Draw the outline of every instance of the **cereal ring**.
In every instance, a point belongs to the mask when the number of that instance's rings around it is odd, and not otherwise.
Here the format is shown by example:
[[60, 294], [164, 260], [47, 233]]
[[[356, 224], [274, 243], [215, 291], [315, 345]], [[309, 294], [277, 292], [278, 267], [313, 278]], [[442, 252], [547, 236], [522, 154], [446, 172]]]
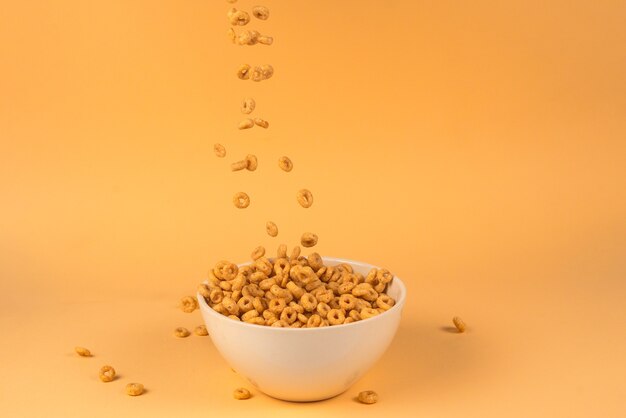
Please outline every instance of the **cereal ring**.
[[223, 306], [229, 314], [234, 315], [238, 315], [239, 313], [239, 307], [235, 301], [235, 300], [230, 297], [226, 296], [222, 299], [222, 302], [221, 302]]
[[267, 309], [268, 305], [266, 301], [260, 297], [255, 297], [253, 300], [253, 305], [256, 310], [261, 314], [263, 312]]
[[231, 315], [233, 314], [229, 315], [228, 314], [228, 318], [229, 318], [236, 321], [241, 321], [239, 317], [236, 315]]
[[242, 64], [238, 69], [236, 74], [239, 79], [246, 80], [250, 79], [251, 66], [247, 64]]
[[216, 289], [212, 289], [210, 292], [209, 297], [209, 301], [213, 304], [218, 304], [222, 302], [224, 295], [222, 289], [218, 288]]
[[346, 324], [351, 323], [356, 321], [354, 319], [350, 317], [346, 317], [343, 323], [344, 324]]
[[321, 302], [317, 305], [316, 309], [317, 313], [323, 318], [326, 319], [326, 318], [328, 314], [331, 309], [329, 305], [327, 303]]
[[285, 244], [281, 244], [278, 246], [277, 253], [277, 258], [287, 258], [287, 247]]
[[111, 366], [107, 365], [101, 367], [99, 371], [99, 377], [102, 382], [110, 382], [114, 380], [116, 375], [115, 369]]
[[255, 310], [253, 302], [253, 297], [249, 296], [242, 296], [237, 302], [237, 304], [241, 312], [245, 313], [252, 310]]
[[269, 36], [261, 35], [257, 38], [258, 43], [266, 45], [272, 45], [273, 43], [273, 37]]
[[128, 383], [125, 388], [127, 395], [132, 396], [137, 396], [141, 395], [144, 391], [144, 386], [140, 383]]
[[180, 304], [182, 311], [187, 313], [191, 313], [197, 309], [198, 307], [198, 303], [195, 297], [191, 296], [186, 296], [181, 299], [181, 300]]
[[349, 317], [353, 319], [354, 321], [358, 321], [362, 319], [360, 313], [356, 309], [349, 311]]
[[208, 332], [205, 325], [198, 325], [194, 330], [194, 334], [198, 336], [208, 336]]
[[352, 295], [348, 293], [349, 294], [342, 294], [339, 298], [339, 303], [340, 307], [349, 310], [355, 309], [356, 305], [356, 298]]
[[317, 308], [318, 304], [318, 302], [315, 296], [310, 293], [304, 293], [300, 298], [300, 304], [304, 309], [304, 310], [308, 312], [312, 312]]
[[244, 11], [239, 10], [232, 8], [227, 12], [227, 16], [232, 26], [243, 26], [249, 23], [250, 17], [248, 13]]
[[288, 281], [290, 282], [287, 282], [286, 287], [291, 293], [295, 299], [300, 300], [301, 298], [305, 293], [304, 289], [303, 289], [292, 281]]
[[261, 72], [263, 81], [272, 77], [274, 73], [274, 70], [272, 66], [268, 64], [266, 64], [261, 66]]
[[189, 336], [190, 334], [190, 333], [186, 328], [182, 327], [179, 327], [174, 330], [174, 335], [179, 338], [185, 338]]
[[235, 399], [240, 400], [244, 400], [248, 399], [252, 396], [251, 395], [250, 391], [244, 388], [238, 388], [234, 391], [233, 395]]
[[79, 356], [86, 357], [91, 357], [92, 355], [90, 351], [86, 348], [78, 346], [75, 347], [75, 351]]
[[310, 316], [306, 324], [306, 327], [311, 328], [320, 326], [322, 322], [322, 318], [317, 314], [314, 314]]
[[268, 309], [273, 313], [279, 316], [282, 312], [287, 306], [285, 299], [280, 298], [276, 298], [271, 300], [270, 300], [268, 304]]
[[279, 168], [286, 172], [290, 172], [293, 168], [293, 164], [291, 160], [287, 157], [283, 156], [279, 158], [278, 163]]
[[[270, 221], [267, 221], [269, 222], [266, 222], [266, 231], [268, 235], [272, 237], [276, 237], [278, 234], [278, 230], [277, 226], [274, 222]], [[286, 254], [285, 253], [285, 257], [278, 257], [281, 258], [286, 258]]]
[[252, 98], [245, 98], [242, 103], [241, 110], [242, 114], [249, 114], [253, 112], [256, 106], [256, 101]]
[[302, 327], [302, 323], [300, 321], [296, 321], [289, 326], [292, 328], [300, 328]]
[[255, 261], [264, 256], [265, 254], [265, 248], [262, 246], [257, 246], [251, 254], [251, 258]]
[[[259, 313], [254, 309], [248, 311], [241, 316], [241, 320], [245, 322], [247, 322], [253, 318], [258, 317], [259, 315]], [[263, 325], [264, 323], [266, 321], [263, 321]]]
[[248, 161], [246, 160], [241, 160], [231, 164], [231, 171], [240, 171], [248, 167]]
[[221, 280], [230, 280], [234, 279], [237, 275], [238, 271], [238, 267], [236, 264], [223, 260], [218, 262], [214, 268], [212, 273]]
[[254, 266], [255, 267], [257, 271], [259, 271], [263, 273], [269, 277], [273, 270], [273, 266], [271, 262], [266, 258], [265, 257], [261, 257], [255, 261]]
[[378, 396], [376, 392], [368, 390], [369, 391], [363, 391], [358, 394], [358, 398], [357, 398], [360, 403], [367, 404], [373, 404], [377, 402], [378, 400]]
[[388, 310], [395, 305], [395, 303], [394, 299], [389, 296], [385, 294], [381, 294], [376, 300], [376, 306], [384, 310]]
[[259, 82], [263, 80], [264, 79], [263, 76], [262, 68], [259, 66], [255, 66], [250, 74], [250, 78], [252, 81]]
[[256, 316], [258, 317], [254, 317], [247, 320], [245, 322], [249, 324], [260, 325], [265, 325], [265, 321], [263, 318]]
[[250, 31], [243, 29], [236, 38], [236, 42], [240, 45], [254, 45], [256, 44], [258, 40], [259, 32], [258, 32], [254, 30]]
[[343, 323], [345, 319], [345, 315], [341, 310], [337, 309], [330, 309], [327, 314], [326, 316], [330, 325], [338, 325]]
[[256, 6], [252, 8], [252, 13], [255, 18], [262, 20], [267, 20], [269, 17], [269, 10], [267, 7], [263, 6]]
[[318, 237], [316, 234], [308, 232], [304, 232], [301, 238], [301, 245], [308, 248], [312, 247], [316, 245], [318, 241]]
[[248, 207], [250, 203], [250, 199], [248, 195], [243, 192], [239, 192], [234, 195], [233, 200], [234, 205], [238, 208], [246, 208]]
[[321, 257], [318, 253], [314, 252], [308, 256], [307, 261], [308, 259], [308, 265], [314, 270], [312, 271], [316, 271], [323, 267], [323, 261]]
[[286, 322], [282, 320], [277, 320], [270, 325], [273, 327], [289, 327], [289, 324]]
[[338, 289], [338, 293], [341, 295], [351, 293], [352, 290], [355, 286], [355, 284], [350, 282], [346, 282], [339, 285]]
[[297, 200], [300, 205], [305, 208], [308, 208], [312, 206], [313, 202], [313, 196], [311, 192], [307, 189], [302, 189], [297, 192]]
[[263, 119], [259, 118], [255, 118], [254, 121], [255, 124], [260, 127], [266, 129], [269, 127], [269, 122]]
[[227, 316], [229, 315], [225, 308], [223, 306], [221, 302], [212, 306], [212, 309], [221, 314]]
[[330, 302], [330, 301], [334, 299], [334, 293], [329, 289], [324, 289], [324, 290], [317, 293], [316, 296], [318, 302], [322, 302], [326, 304]]
[[268, 278], [259, 282], [259, 288], [265, 291], [268, 291], [271, 287], [272, 285], [276, 284], [276, 282], [274, 278]]
[[297, 317], [298, 321], [304, 324], [307, 324], [309, 317], [308, 318], [305, 314], [299, 313], [298, 313]]
[[376, 309], [365, 307], [367, 308], [362, 308], [360, 312], [360, 315], [362, 319], [367, 319], [376, 316], [380, 314]]
[[233, 28], [229, 28], [227, 32], [227, 35], [229, 39], [230, 39], [232, 43], [235, 43], [237, 36]]
[[297, 321], [298, 317], [298, 313], [291, 307], [285, 307], [281, 313], [280, 315], [280, 319], [288, 323], [288, 324], [292, 324]]
[[299, 246], [295, 246], [292, 250], [290, 258], [290, 261], [294, 261], [297, 260], [300, 255], [301, 252], [301, 248]]
[[249, 129], [254, 127], [254, 122], [252, 119], [246, 118], [248, 119], [243, 119], [243, 120], [239, 122], [238, 127], [239, 130]]
[[214, 144], [214, 152], [216, 156], [220, 158], [224, 158], [226, 155], [226, 150], [224, 146], [221, 144], [218, 143]]
[[256, 156], [251, 154], [248, 154], [245, 160], [247, 165], [246, 166], [247, 170], [251, 171], [255, 171], [257, 169], [258, 165], [258, 161]]
[[207, 284], [203, 283], [198, 286], [197, 292], [206, 299], [210, 297], [210, 293], [211, 289]]
[[464, 322], [460, 317], [456, 316], [453, 318], [453, 322], [455, 326], [459, 333], [461, 333], [465, 332], [466, 328], [466, 326]]

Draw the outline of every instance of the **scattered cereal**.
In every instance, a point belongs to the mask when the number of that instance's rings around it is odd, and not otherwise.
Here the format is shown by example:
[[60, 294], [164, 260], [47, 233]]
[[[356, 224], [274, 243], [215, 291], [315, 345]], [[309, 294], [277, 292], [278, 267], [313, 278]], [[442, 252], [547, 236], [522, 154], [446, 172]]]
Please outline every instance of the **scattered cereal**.
[[239, 171], [244, 169], [247, 168], [248, 164], [248, 161], [246, 160], [241, 160], [231, 164], [231, 171]]
[[307, 189], [302, 189], [297, 192], [297, 200], [300, 205], [305, 208], [308, 208], [312, 206], [313, 202], [313, 196], [311, 192]]
[[214, 152], [217, 157], [222, 158], [226, 156], [226, 150], [224, 146], [221, 144], [217, 143], [215, 144], [214, 145]]
[[174, 330], [174, 335], [179, 338], [185, 338], [189, 336], [190, 334], [189, 330], [183, 327], [179, 327]]
[[186, 296], [181, 299], [180, 305], [182, 312], [191, 313], [194, 311], [198, 308], [198, 304], [196, 298], [192, 296]]
[[249, 23], [250, 17], [248, 13], [244, 11], [235, 9], [237, 8], [232, 8], [227, 12], [227, 16], [231, 24], [235, 26], [243, 26]]
[[265, 252], [265, 248], [263, 246], [259, 246], [255, 248], [251, 255], [251, 258], [256, 261], [258, 259], [264, 256]]
[[90, 357], [92, 356], [91, 352], [87, 348], [76, 346], [75, 349], [76, 353], [80, 356], [85, 357]]
[[266, 129], [269, 127], [269, 122], [263, 119], [259, 118], [255, 118], [254, 121], [254, 122], [256, 125]]
[[250, 398], [251, 394], [249, 390], [244, 388], [238, 388], [234, 391], [233, 395], [235, 399], [240, 400], [245, 400]]
[[256, 156], [249, 153], [246, 157], [246, 162], [247, 164], [246, 169], [250, 171], [254, 171], [257, 169], [258, 165], [258, 161]]
[[272, 45], [273, 43], [273, 37], [269, 36], [261, 35], [257, 38], [258, 43], [266, 45]]
[[194, 334], [198, 336], [208, 336], [208, 332], [205, 325], [198, 325], [194, 330]]
[[238, 208], [246, 208], [248, 207], [250, 203], [250, 199], [248, 195], [243, 192], [239, 192], [234, 195], [233, 200], [234, 205]]
[[261, 66], [261, 70], [263, 78], [264, 79], [268, 79], [272, 77], [274, 73], [274, 70], [272, 66], [268, 64], [266, 64]]
[[278, 234], [278, 229], [277, 225], [273, 222], [272, 221], [268, 221], [266, 224], [266, 233], [272, 237], [276, 237]]
[[466, 328], [466, 326], [464, 322], [460, 317], [456, 316], [453, 318], [453, 322], [459, 333], [461, 333], [465, 332]]
[[241, 108], [241, 112], [245, 114], [249, 114], [253, 112], [256, 106], [255, 100], [252, 98], [245, 98], [243, 101]]
[[253, 16], [261, 20], [267, 20], [269, 17], [269, 10], [267, 7], [261, 6], [254, 6], [252, 10]]
[[281, 169], [287, 172], [290, 172], [293, 168], [293, 164], [291, 160], [287, 157], [283, 156], [279, 158], [278, 164]]
[[254, 122], [253, 120], [248, 118], [241, 121], [238, 125], [238, 129], [240, 130], [249, 129], [253, 127], [254, 127]]
[[244, 29], [236, 36], [236, 42], [240, 45], [255, 45], [257, 42], [260, 35], [257, 31], [253, 30], [249, 31]]
[[308, 248], [316, 245], [318, 240], [318, 236], [315, 234], [308, 232], [304, 232], [301, 238], [301, 245]]
[[142, 394], [144, 390], [144, 386], [140, 383], [128, 383], [126, 386], [126, 393], [130, 396], [138, 396]]
[[363, 391], [358, 394], [358, 401], [365, 404], [373, 404], [377, 402], [378, 400], [378, 394], [373, 391], [369, 390], [367, 391]]
[[238, 68], [237, 73], [238, 78], [242, 79], [243, 80], [247, 80], [250, 78], [250, 74], [251, 66], [247, 64], [243, 64]]
[[99, 377], [102, 382], [110, 382], [115, 379], [116, 374], [115, 370], [112, 366], [106, 365], [102, 367], [101, 368], [99, 372]]

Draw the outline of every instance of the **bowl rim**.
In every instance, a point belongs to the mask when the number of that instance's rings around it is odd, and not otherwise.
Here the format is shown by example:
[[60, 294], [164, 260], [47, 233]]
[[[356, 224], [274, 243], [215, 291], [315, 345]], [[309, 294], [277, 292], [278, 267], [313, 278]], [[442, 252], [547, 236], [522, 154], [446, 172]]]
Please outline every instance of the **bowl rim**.
[[[393, 307], [383, 313], [367, 319], [344, 324], [330, 326], [309, 328], [303, 327], [299, 328], [283, 327], [275, 327], [264, 325], [252, 324], [241, 321], [236, 321], [212, 309], [206, 302], [203, 296], [197, 291], [196, 296], [201, 310], [209, 315], [228, 321], [236, 326], [241, 326], [245, 328], [254, 327], [253, 329], [261, 329], [274, 330], [272, 332], [333, 332], [331, 330], [335, 330], [344, 327], [366, 326], [370, 320], [375, 321], [380, 320], [388, 314], [402, 309], [406, 299], [407, 290], [403, 281], [394, 275], [393, 280], [399, 287], [400, 293], [399, 297]], [[338, 264], [344, 263], [360, 267], [381, 269], [380, 267], [359, 261], [341, 258], [329, 257], [321, 256], [322, 260]], [[236, 265], [239, 267], [252, 264], [254, 262], [244, 262]], [[201, 283], [208, 283], [207, 279]]]

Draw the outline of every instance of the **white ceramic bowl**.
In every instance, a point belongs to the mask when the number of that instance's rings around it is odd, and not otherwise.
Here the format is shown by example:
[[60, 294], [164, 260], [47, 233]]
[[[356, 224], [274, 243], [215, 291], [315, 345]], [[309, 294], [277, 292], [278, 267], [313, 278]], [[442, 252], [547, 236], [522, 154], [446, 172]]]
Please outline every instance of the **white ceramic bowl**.
[[[272, 397], [290, 401], [314, 401], [326, 399], [344, 392], [363, 375], [383, 354], [393, 339], [399, 324], [406, 295], [406, 288], [400, 279], [394, 277], [387, 292], [397, 303], [389, 310], [372, 318], [348, 324], [317, 328], [284, 328], [256, 325], [233, 320], [211, 309], [201, 295], [197, 295], [201, 312], [212, 341], [227, 363], [259, 390]], [[351, 260], [323, 257], [325, 265], [348, 263], [355, 271], [366, 275], [374, 266]]]

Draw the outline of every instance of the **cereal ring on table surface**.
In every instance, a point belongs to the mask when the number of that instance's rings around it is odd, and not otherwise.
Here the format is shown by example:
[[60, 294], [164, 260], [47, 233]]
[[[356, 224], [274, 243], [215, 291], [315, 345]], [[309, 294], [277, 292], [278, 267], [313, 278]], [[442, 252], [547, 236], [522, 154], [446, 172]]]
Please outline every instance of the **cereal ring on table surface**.
[[466, 326], [464, 322], [460, 317], [456, 316], [453, 318], [453, 322], [455, 326], [459, 333], [461, 333], [465, 332], [466, 328]]
[[194, 334], [198, 336], [208, 336], [208, 332], [205, 325], [200, 325], [194, 328]]
[[247, 164], [246, 169], [249, 171], [254, 171], [257, 169], [258, 165], [258, 160], [256, 156], [251, 154], [248, 154], [245, 160]]
[[238, 69], [236, 74], [239, 79], [246, 80], [250, 79], [251, 68], [253, 68], [249, 65], [247, 64], [242, 64]]
[[241, 161], [237, 161], [231, 164], [231, 171], [240, 171], [246, 168], [247, 168], [248, 164], [247, 160], [239, 160]]
[[237, 127], [240, 130], [250, 129], [254, 127], [254, 122], [252, 119], [248, 118], [246, 119], [244, 119], [239, 122]]
[[99, 377], [102, 382], [110, 382], [114, 380], [116, 375], [116, 371], [113, 367], [109, 365], [105, 365], [100, 368], [99, 373]]
[[318, 237], [316, 234], [308, 232], [304, 232], [301, 238], [301, 245], [308, 248], [312, 247], [316, 245], [318, 241]]
[[254, 118], [254, 123], [258, 126], [265, 129], [269, 128], [269, 122], [261, 118]]
[[265, 249], [263, 246], [259, 246], [255, 248], [251, 254], [251, 256], [252, 260], [256, 261], [257, 260], [265, 255]]
[[376, 307], [381, 308], [386, 311], [387, 310], [388, 310], [395, 305], [395, 300], [389, 296], [385, 294], [381, 294], [375, 301]]
[[371, 308], [362, 308], [360, 312], [359, 311], [362, 320], [367, 319], [376, 316], [380, 314], [378, 310]]
[[226, 150], [224, 146], [221, 144], [218, 143], [214, 144], [214, 152], [216, 156], [220, 158], [224, 158], [226, 155]]
[[75, 351], [79, 356], [84, 357], [91, 357], [92, 355], [90, 351], [86, 348], [78, 346], [76, 346], [75, 349]]
[[360, 403], [367, 404], [373, 404], [377, 402], [378, 400], [378, 396], [376, 392], [369, 390], [367, 391], [363, 391], [359, 393], [357, 398]]
[[313, 196], [311, 192], [307, 189], [302, 189], [297, 192], [297, 200], [300, 205], [305, 208], [308, 208], [312, 206], [313, 202]]
[[279, 168], [286, 172], [290, 172], [293, 168], [293, 164], [291, 160], [287, 157], [283, 156], [279, 158], [278, 163]]
[[140, 396], [144, 391], [144, 386], [140, 383], [128, 383], [125, 388], [126, 394], [130, 396]]
[[250, 203], [250, 199], [249, 197], [246, 193], [242, 192], [239, 192], [234, 195], [233, 200], [234, 205], [238, 208], [239, 208], [243, 209], [248, 207]]
[[330, 309], [327, 314], [326, 317], [330, 325], [338, 325], [343, 323], [345, 319], [345, 315], [341, 310], [337, 309]]
[[317, 252], [312, 252], [307, 258], [309, 267], [310, 267], [316, 272], [321, 268], [324, 266], [323, 261], [321, 257]]
[[248, 399], [252, 396], [251, 395], [250, 391], [244, 388], [238, 388], [234, 391], [233, 395], [235, 399], [240, 400], [244, 400]]
[[268, 8], [264, 6], [254, 6], [252, 10], [252, 13], [255, 18], [262, 20], [267, 20], [269, 17], [269, 13], [270, 13]]
[[249, 23], [250, 17], [248, 13], [244, 11], [235, 9], [237, 8], [232, 8], [227, 12], [227, 16], [232, 26], [243, 26]]
[[189, 330], [183, 327], [176, 327], [174, 331], [174, 335], [179, 338], [185, 338], [189, 336], [190, 334]]
[[253, 112], [256, 106], [256, 101], [252, 98], [245, 98], [242, 103], [241, 108], [241, 112], [244, 114], [249, 114]]
[[266, 224], [266, 231], [268, 235], [272, 237], [276, 237], [278, 234], [278, 229], [277, 225], [273, 222], [271, 221], [267, 221]]
[[180, 306], [182, 311], [187, 313], [191, 313], [197, 309], [198, 307], [198, 303], [195, 297], [191, 296], [186, 296], [182, 298], [180, 302]]

